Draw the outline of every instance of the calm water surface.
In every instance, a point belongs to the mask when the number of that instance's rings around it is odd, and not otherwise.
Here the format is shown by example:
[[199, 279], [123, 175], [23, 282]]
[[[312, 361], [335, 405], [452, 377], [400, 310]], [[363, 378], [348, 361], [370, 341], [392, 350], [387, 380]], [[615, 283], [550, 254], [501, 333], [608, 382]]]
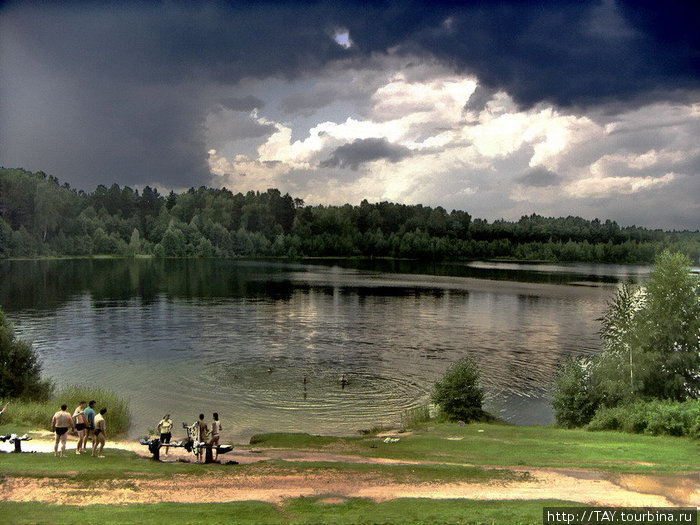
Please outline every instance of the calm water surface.
[[[21, 337], [31, 340], [43, 360], [44, 372], [60, 386], [81, 383], [116, 391], [129, 400], [133, 416], [132, 437], [141, 436], [169, 411], [176, 422], [192, 422], [200, 412], [219, 411], [227, 439], [242, 440], [257, 432], [288, 431], [346, 435], [375, 425], [398, 425], [405, 410], [428, 403], [432, 384], [454, 360], [470, 355], [482, 370], [489, 410], [511, 422], [527, 424], [552, 422], [548, 398], [557, 364], [566, 356], [599, 352], [599, 319], [621, 280], [643, 280], [649, 268], [602, 265], [542, 265], [503, 263], [474, 263], [427, 265], [383, 261], [295, 263], [221, 260], [136, 260], [7, 261], [0, 263], [0, 302]], [[344, 386], [338, 381], [342, 373], [350, 382]]]

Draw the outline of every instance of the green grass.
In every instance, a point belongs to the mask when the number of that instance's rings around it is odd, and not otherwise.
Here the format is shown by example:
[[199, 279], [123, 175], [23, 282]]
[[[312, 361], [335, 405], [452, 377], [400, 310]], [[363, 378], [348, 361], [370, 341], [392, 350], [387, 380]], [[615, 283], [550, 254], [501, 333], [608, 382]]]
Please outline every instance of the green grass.
[[[7, 410], [1, 417], [3, 426], [11, 427], [11, 432], [17, 433], [16, 428], [50, 430], [52, 417], [62, 404], [66, 404], [71, 415], [80, 401], [90, 401], [94, 399], [97, 403], [95, 409], [97, 413], [101, 408], [105, 407], [109, 410], [105, 416], [110, 437], [124, 435], [129, 429], [131, 419], [128, 402], [111, 392], [98, 388], [79, 386], [67, 386], [53, 395], [48, 401], [33, 401], [11, 400]], [[0, 406], [4, 406], [5, 401], [0, 401]]]
[[700, 441], [687, 438], [625, 434], [616, 432], [588, 432], [584, 430], [571, 430], [540, 426], [520, 426], [476, 423], [464, 426], [448, 423], [429, 423], [420, 426], [410, 434], [398, 434], [399, 443], [385, 443], [383, 439], [375, 437], [335, 438], [335, 443], [330, 442], [328, 437], [317, 438], [304, 434], [269, 434], [254, 437], [259, 447], [322, 449], [327, 452], [397, 459], [420, 460], [491, 466], [516, 466], [520, 465], [561, 468], [582, 468], [635, 473], [689, 473], [700, 471]]
[[57, 458], [51, 454], [5, 454], [0, 465], [0, 477], [25, 477], [62, 479], [87, 484], [93, 481], [141, 478], [171, 478], [177, 475], [202, 475], [217, 472], [240, 476], [289, 475], [338, 474], [348, 477], [358, 477], [397, 482], [454, 482], [526, 481], [530, 477], [526, 474], [518, 473], [505, 469], [493, 469], [456, 465], [387, 465], [329, 462], [264, 461], [245, 465], [207, 465], [180, 462], [174, 463], [156, 462], [127, 451], [108, 450], [105, 459], [94, 458], [89, 455], [68, 454], [66, 458]]
[[[90, 454], [76, 455], [73, 450], [69, 450], [64, 458], [57, 458], [51, 453], [5, 454], [1, 456], [0, 467], [0, 476], [5, 477], [12, 476], [21, 477], [79, 479], [84, 482], [108, 479], [124, 479], [138, 477], [166, 478], [181, 474], [200, 474], [211, 470], [202, 465], [194, 463], [166, 463], [156, 462], [131, 452], [106, 448], [104, 459], [93, 458]], [[207, 467], [228, 468], [224, 465], [207, 465]], [[29, 451], [31, 442], [23, 448]]]
[[337, 503], [327, 498], [291, 498], [279, 506], [258, 502], [245, 502], [210, 504], [182, 504], [168, 503], [128, 505], [93, 505], [83, 506], [61, 505], [59, 512], [56, 506], [40, 503], [0, 503], [0, 515], [4, 515], [3, 524], [12, 525], [30, 524], [43, 525], [85, 525], [97, 523], [104, 525], [143, 524], [161, 525], [165, 523], [214, 525], [281, 524], [303, 525], [310, 524], [348, 525], [367, 524], [399, 525], [404, 524], [474, 524], [495, 523], [504, 525], [541, 524], [543, 506], [577, 506], [570, 503], [549, 500], [535, 501], [492, 501], [400, 499], [379, 503], [360, 498], [339, 499]]
[[[129, 452], [108, 449], [106, 459], [72, 455], [62, 459], [49, 454], [5, 454], [0, 457], [0, 491], [4, 480], [13, 477], [46, 477], [65, 480], [79, 490], [89, 490], [91, 483], [109, 480], [118, 483], [134, 478], [149, 479], [222, 473], [243, 477], [328, 474], [349, 479], [406, 482], [517, 482], [529, 479], [528, 475], [501, 468], [515, 465], [591, 469], [649, 474], [699, 472], [700, 468], [700, 442], [693, 439], [560, 429], [549, 427], [525, 427], [483, 423], [461, 426], [455, 424], [430, 422], [409, 433], [398, 434], [399, 442], [389, 443], [376, 436], [341, 438], [303, 434], [266, 434], [253, 437], [253, 449], [269, 447], [321, 451], [341, 457], [347, 455], [441, 462], [437, 464], [372, 464], [337, 461], [313, 462], [273, 460], [244, 465], [203, 465], [191, 463], [158, 463]], [[313, 498], [291, 498], [278, 505], [259, 502], [243, 502], [212, 504], [173, 504], [60, 506], [38, 503], [0, 503], [2, 524], [66, 524], [111, 523], [264, 524], [288, 523], [295, 524], [469, 524], [474, 523], [541, 524], [544, 506], [572, 506], [567, 502], [544, 501], [494, 501], [399, 499], [378, 503], [366, 499], [337, 497], [330, 494]]]
[[[383, 481], [394, 481], [400, 483], [442, 482], [485, 483], [495, 481], [527, 481], [532, 479], [528, 473], [515, 472], [507, 469], [496, 469], [459, 465], [431, 464], [427, 465], [397, 464], [346, 463], [334, 462], [308, 462], [273, 461], [265, 463], [267, 472], [283, 475], [299, 474], [310, 475], [318, 473], [340, 474], [350, 479], [363, 476]], [[255, 474], [256, 464], [243, 467], [247, 474]]]

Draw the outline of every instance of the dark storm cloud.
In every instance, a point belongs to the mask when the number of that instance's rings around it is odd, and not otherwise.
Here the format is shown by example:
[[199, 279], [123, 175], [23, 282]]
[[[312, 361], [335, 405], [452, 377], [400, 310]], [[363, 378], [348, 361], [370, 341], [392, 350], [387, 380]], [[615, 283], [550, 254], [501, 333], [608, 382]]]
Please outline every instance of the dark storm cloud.
[[414, 39], [423, 49], [466, 70], [474, 72], [487, 87], [505, 90], [521, 104], [528, 106], [544, 100], [563, 106], [588, 106], [612, 100], [623, 103], [667, 97], [669, 91], [699, 88], [700, 65], [700, 4], [680, 1], [666, 3], [637, 1], [567, 2], [513, 2], [461, 4], [443, 8], [449, 15], [449, 24], [443, 23], [442, 31], [424, 29], [416, 32]]
[[532, 187], [545, 187], [558, 186], [561, 182], [561, 177], [555, 173], [543, 167], [537, 167], [529, 170], [521, 176], [516, 179], [517, 182], [522, 185]]
[[225, 97], [220, 99], [219, 102], [223, 108], [234, 111], [244, 111], [249, 112], [255, 109], [263, 108], [265, 102], [252, 95], [249, 95], [244, 97]]
[[173, 187], [207, 184], [210, 180], [203, 126], [208, 114], [223, 107], [239, 110], [258, 106], [255, 97], [239, 99], [220, 96], [221, 87], [234, 84], [244, 77], [292, 76], [315, 69], [348, 53], [327, 36], [326, 27], [333, 25], [331, 11], [321, 6], [289, 3], [230, 4], [197, 2], [158, 4], [130, 2], [56, 3], [10, 2], [0, 9], [0, 126], [4, 130], [0, 142], [0, 160], [6, 165], [46, 171], [90, 191], [96, 184], [117, 182], [131, 185], [156, 182]]
[[369, 139], [359, 139], [339, 147], [334, 150], [329, 159], [321, 163], [321, 167], [331, 167], [350, 168], [354, 170], [358, 169], [361, 164], [383, 159], [393, 163], [398, 162], [412, 155], [408, 148], [390, 143], [384, 138], [371, 138]]
[[[618, 102], [619, 108], [631, 100], [647, 100], [698, 88], [700, 41], [698, 6], [689, 2], [561, 2], [450, 2], [398, 1], [378, 2], [186, 2], [178, 3], [118, 2], [5, 2], [0, 12], [0, 163], [48, 172], [90, 191], [97, 183], [135, 184], [160, 181], [175, 187], [209, 183], [204, 126], [208, 114], [227, 102], [220, 94], [244, 78], [293, 78], [315, 72], [336, 61], [350, 59], [358, 63], [384, 51], [436, 58], [457, 69], [475, 74], [487, 90], [504, 89], [525, 106], [545, 100], [563, 106]], [[335, 28], [348, 28], [353, 45], [347, 50], [332, 39]], [[248, 109], [257, 102], [253, 99], [228, 99], [232, 110]]]

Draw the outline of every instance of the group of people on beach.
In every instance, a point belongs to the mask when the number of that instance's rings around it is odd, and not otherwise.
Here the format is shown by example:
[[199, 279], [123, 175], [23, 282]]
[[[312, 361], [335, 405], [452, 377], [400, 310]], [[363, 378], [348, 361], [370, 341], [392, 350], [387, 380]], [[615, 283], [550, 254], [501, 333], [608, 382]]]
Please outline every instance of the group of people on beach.
[[89, 439], [92, 444], [92, 457], [104, 458], [103, 451], [106, 440], [106, 422], [104, 417], [108, 408], [101, 408], [98, 414], [95, 410], [96, 401], [91, 399], [90, 403], [82, 400], [71, 415], [67, 410], [67, 404], [62, 404], [60, 410], [53, 415], [51, 424], [52, 430], [55, 434], [54, 455], [59, 457], [59, 443], [61, 446], [60, 457], [65, 457], [66, 446], [68, 431], [73, 430], [78, 434], [78, 442], [75, 454], [81, 454], [87, 452], [87, 443]]
[[[216, 454], [215, 459], [218, 457], [218, 446], [220, 442], [220, 435], [222, 428], [218, 413], [214, 411], [211, 430], [205, 421], [205, 417], [203, 413], [199, 415], [197, 422], [193, 425], [199, 442], [204, 443], [208, 443]], [[158, 424], [158, 432], [160, 435], [160, 442], [165, 445], [165, 455], [168, 455], [168, 445], [171, 441], [173, 424], [170, 414], [166, 414]], [[197, 452], [199, 462], [200, 462], [205, 451], [200, 446]]]

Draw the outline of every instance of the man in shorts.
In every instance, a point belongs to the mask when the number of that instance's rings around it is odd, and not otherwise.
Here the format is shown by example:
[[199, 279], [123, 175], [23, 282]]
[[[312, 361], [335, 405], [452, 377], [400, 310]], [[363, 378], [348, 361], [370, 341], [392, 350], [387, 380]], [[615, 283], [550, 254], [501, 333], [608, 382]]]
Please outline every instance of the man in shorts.
[[[198, 440], [200, 443], [205, 444], [206, 442], [206, 437], [208, 433], [208, 427], [204, 419], [204, 414], [200, 414], [197, 424]], [[199, 462], [202, 462], [204, 454], [204, 447], [199, 446], [197, 454]]]
[[88, 404], [88, 407], [84, 410], [84, 414], [86, 419], [86, 435], [85, 439], [84, 448], [86, 451], [87, 440], [90, 439], [92, 446], [93, 452], [95, 448], [94, 421], [96, 414], [94, 409], [96, 402], [95, 400], [91, 400]]
[[87, 401], [81, 401], [73, 413], [73, 418], [78, 436], [78, 442], [76, 450], [76, 454], [80, 454], [85, 451], [87, 440], [87, 435], [88, 431], [87, 426], [87, 420], [84, 412], [87, 406]]
[[211, 433], [211, 438], [209, 444], [215, 452], [214, 460], [218, 460], [218, 449], [220, 438], [220, 433], [222, 429], [219, 419], [218, 413], [214, 412]]
[[59, 440], [61, 443], [61, 450], [60, 457], [65, 457], [65, 452], [67, 439], [67, 435], [69, 428], [74, 428], [73, 419], [70, 413], [66, 412], [67, 405], [63, 404], [60, 410], [55, 413], [52, 419], [52, 429], [56, 434], [54, 450], [54, 455], [58, 457], [58, 450]]
[[[169, 444], [171, 440], [172, 436], [173, 421], [170, 416], [170, 414], [166, 414], [161, 420], [158, 425], [158, 430], [160, 434], [160, 440], [161, 444]], [[168, 455], [169, 446], [165, 446], [165, 455]]]
[[95, 416], [94, 423], [94, 441], [92, 453], [92, 457], [96, 456], [97, 451], [97, 457], [102, 458], [106, 457], [102, 453], [106, 440], [106, 425], [104, 415], [107, 411], [107, 408], [102, 408], [99, 413]]

